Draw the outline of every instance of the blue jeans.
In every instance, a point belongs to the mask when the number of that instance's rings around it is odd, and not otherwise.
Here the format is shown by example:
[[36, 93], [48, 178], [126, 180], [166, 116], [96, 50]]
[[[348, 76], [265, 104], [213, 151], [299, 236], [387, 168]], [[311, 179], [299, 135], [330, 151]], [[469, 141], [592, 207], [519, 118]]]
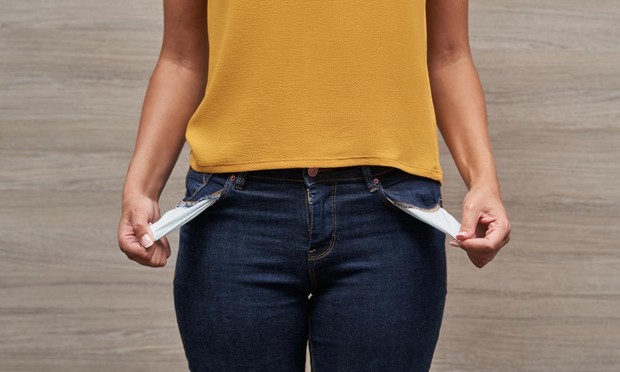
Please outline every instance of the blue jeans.
[[309, 340], [312, 371], [391, 371], [428, 371], [438, 338], [446, 295], [445, 235], [396, 208], [386, 198], [425, 208], [432, 208], [440, 204], [440, 184], [433, 180], [409, 174], [396, 168], [379, 166], [356, 166], [321, 170], [313, 177], [307, 168], [268, 170], [231, 173], [202, 173], [189, 169], [185, 201], [194, 201], [212, 193], [221, 193], [218, 201], [182, 228], [174, 284], [175, 305], [180, 332], [190, 369], [194, 371], [304, 371], [306, 344]]

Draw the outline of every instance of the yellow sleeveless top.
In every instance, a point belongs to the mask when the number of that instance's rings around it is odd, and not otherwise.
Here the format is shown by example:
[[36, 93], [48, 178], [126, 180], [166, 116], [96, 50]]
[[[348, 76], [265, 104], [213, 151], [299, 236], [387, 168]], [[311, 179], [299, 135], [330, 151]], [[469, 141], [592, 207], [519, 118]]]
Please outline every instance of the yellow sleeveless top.
[[209, 0], [207, 13], [209, 40], [208, 79], [204, 98], [188, 124], [186, 137], [191, 149], [191, 166], [196, 170], [206, 172], [233, 172], [265, 169], [370, 165], [393, 166], [413, 174], [441, 180], [436, 124], [427, 69], [425, 0], [337, 0]]

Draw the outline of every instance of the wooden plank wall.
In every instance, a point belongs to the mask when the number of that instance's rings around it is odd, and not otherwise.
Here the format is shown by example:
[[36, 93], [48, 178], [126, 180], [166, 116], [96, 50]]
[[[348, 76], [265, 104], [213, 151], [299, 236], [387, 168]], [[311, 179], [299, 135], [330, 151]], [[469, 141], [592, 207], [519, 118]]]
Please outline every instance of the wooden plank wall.
[[[163, 270], [146, 269], [127, 261], [117, 247], [115, 235], [121, 186], [132, 147], [145, 86], [159, 51], [161, 36], [161, 1], [32, 0], [3, 2], [0, 13], [0, 371], [179, 371], [187, 369], [173, 313], [171, 288], [174, 260]], [[514, 226], [514, 239], [493, 264], [482, 270], [475, 269], [460, 250], [449, 247], [449, 298], [433, 371], [618, 371], [620, 364], [620, 253], [616, 243], [620, 205], [618, 147], [620, 143], [620, 8], [616, 0], [579, 1], [575, 0], [474, 0], [471, 6], [471, 38], [476, 60], [487, 96], [491, 131], [506, 203]], [[445, 149], [441, 151], [446, 175], [444, 191], [445, 206], [457, 215], [464, 188]], [[162, 199], [163, 209], [171, 208], [181, 194], [188, 152], [184, 152]]]

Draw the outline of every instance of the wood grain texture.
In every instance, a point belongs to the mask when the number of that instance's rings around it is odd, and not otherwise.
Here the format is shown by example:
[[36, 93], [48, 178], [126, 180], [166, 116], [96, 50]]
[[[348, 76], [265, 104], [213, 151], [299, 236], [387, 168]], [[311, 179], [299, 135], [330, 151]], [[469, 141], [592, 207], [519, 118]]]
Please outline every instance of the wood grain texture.
[[[123, 177], [131, 153], [144, 89], [159, 51], [161, 36], [161, 3], [144, 1], [37, 0], [3, 2], [0, 20], [0, 371], [183, 371], [186, 366], [174, 316], [171, 286], [174, 260], [162, 270], [146, 269], [126, 260], [117, 247], [115, 238]], [[620, 157], [617, 149], [620, 144], [620, 8], [615, 0], [578, 1], [574, 0], [478, 0], [471, 2], [471, 36], [474, 53], [488, 101], [490, 128], [506, 201], [514, 229], [514, 239], [489, 267], [477, 271], [459, 250], [449, 247], [449, 292], [444, 323], [432, 371], [617, 371], [620, 366], [620, 255], [615, 241], [618, 234]], [[445, 206], [459, 216], [459, 203], [465, 191], [447, 151], [443, 148]], [[162, 209], [169, 209], [181, 195], [188, 154], [185, 150], [163, 196]]]

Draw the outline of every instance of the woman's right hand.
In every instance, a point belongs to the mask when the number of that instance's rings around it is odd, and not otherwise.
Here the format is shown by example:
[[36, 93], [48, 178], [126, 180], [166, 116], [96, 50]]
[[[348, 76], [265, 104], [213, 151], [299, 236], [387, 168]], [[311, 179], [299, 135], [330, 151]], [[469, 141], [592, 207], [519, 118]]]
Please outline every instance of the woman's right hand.
[[158, 202], [143, 195], [138, 195], [127, 198], [123, 201], [123, 208], [118, 230], [118, 241], [120, 249], [126, 254], [128, 258], [144, 266], [157, 267], [164, 267], [171, 253], [170, 246], [166, 237], [154, 242], [152, 234], [150, 230], [149, 223], [154, 222], [160, 218], [160, 210]]

